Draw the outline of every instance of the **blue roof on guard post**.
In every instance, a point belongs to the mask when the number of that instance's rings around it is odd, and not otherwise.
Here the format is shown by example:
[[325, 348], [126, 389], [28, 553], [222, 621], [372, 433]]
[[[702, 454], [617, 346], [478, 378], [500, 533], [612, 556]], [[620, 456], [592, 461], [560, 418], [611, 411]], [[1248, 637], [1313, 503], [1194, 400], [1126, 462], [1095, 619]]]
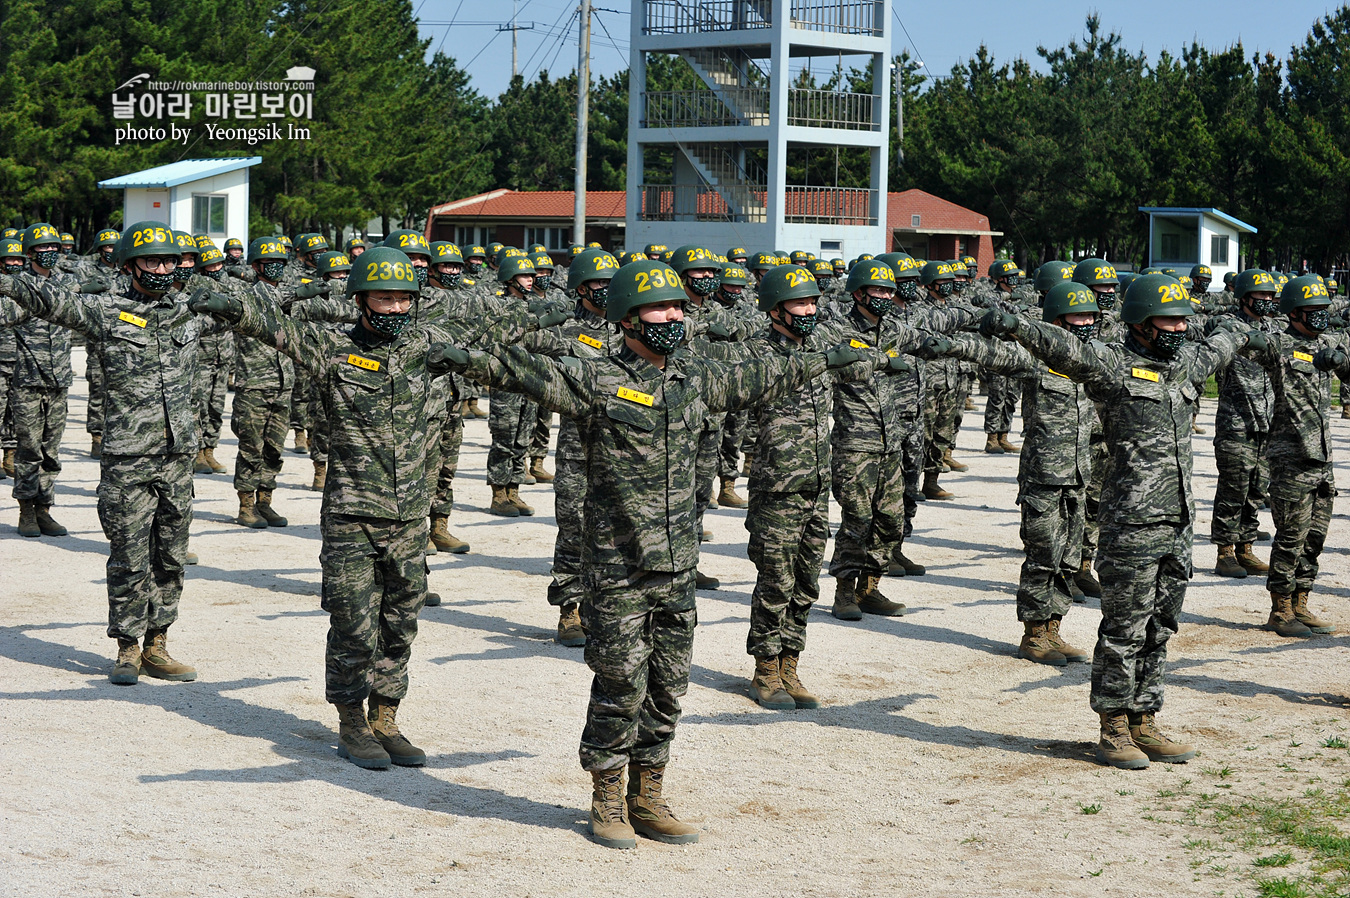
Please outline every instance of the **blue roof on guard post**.
[[184, 160], [101, 181], [97, 186], [109, 189], [132, 188], [166, 188], [227, 173], [259, 164], [262, 160], [261, 156]]

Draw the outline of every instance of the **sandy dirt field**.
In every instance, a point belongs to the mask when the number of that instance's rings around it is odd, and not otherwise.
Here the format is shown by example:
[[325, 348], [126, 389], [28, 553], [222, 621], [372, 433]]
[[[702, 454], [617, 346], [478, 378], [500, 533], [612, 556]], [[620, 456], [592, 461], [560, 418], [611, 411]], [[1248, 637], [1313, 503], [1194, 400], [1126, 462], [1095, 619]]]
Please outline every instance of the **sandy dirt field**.
[[[554, 643], [555, 613], [544, 600], [554, 536], [551, 487], [523, 487], [539, 514], [515, 521], [486, 515], [487, 421], [468, 421], [451, 530], [473, 544], [472, 554], [431, 558], [431, 582], [446, 604], [423, 612], [401, 724], [430, 757], [425, 769], [364, 772], [335, 755], [336, 715], [323, 698], [324, 613], [319, 609], [319, 495], [309, 492], [310, 461], [289, 451], [274, 504], [292, 526], [260, 532], [237, 527], [230, 476], [199, 477], [191, 546], [202, 562], [190, 570], [171, 650], [200, 669], [196, 683], [112, 687], [107, 678], [117, 646], [106, 637], [105, 544], [95, 511], [98, 464], [87, 457], [83, 377], [75, 378], [55, 515], [72, 530], [66, 539], [20, 539], [10, 481], [0, 485], [0, 895], [678, 895], [1250, 895], [1255, 846], [1222, 845], [1205, 855], [1187, 843], [1214, 835], [1188, 823], [1169, 793], [1278, 797], [1350, 777], [1347, 752], [1318, 746], [1347, 728], [1345, 635], [1288, 641], [1258, 629], [1268, 609], [1263, 579], [1222, 580], [1212, 575], [1216, 551], [1206, 540], [1215, 480], [1211, 437], [1195, 437], [1198, 515], [1194, 578], [1172, 654], [1163, 726], [1202, 749], [1192, 763], [1126, 773], [1091, 763], [1098, 722], [1088, 707], [1088, 665], [1047, 668], [1016, 659], [1015, 583], [1020, 562], [1014, 456], [984, 456], [979, 412], [966, 414], [958, 454], [972, 470], [942, 478], [955, 501], [922, 505], [908, 555], [929, 567], [927, 577], [887, 580], [888, 593], [910, 605], [906, 617], [843, 624], [829, 616], [830, 580], [811, 619], [802, 677], [826, 702], [819, 711], [767, 712], [746, 697], [752, 662], [744, 650], [754, 569], [745, 556], [744, 512], [710, 511], [702, 565], [724, 588], [700, 595], [694, 667], [667, 782], [676, 812], [702, 826], [701, 844], [677, 847], [641, 840], [636, 852], [607, 851], [586, 838], [589, 779], [576, 760], [590, 677], [580, 652]], [[1345, 499], [1333, 523], [1314, 608], [1350, 626]], [[1063, 627], [1072, 643], [1090, 649], [1100, 615], [1093, 604], [1076, 606]], [[1346, 459], [1350, 422], [1336, 418], [1337, 452]], [[235, 443], [229, 437], [218, 456], [232, 467]], [[1200, 423], [1211, 426], [1215, 403], [1207, 401]]]

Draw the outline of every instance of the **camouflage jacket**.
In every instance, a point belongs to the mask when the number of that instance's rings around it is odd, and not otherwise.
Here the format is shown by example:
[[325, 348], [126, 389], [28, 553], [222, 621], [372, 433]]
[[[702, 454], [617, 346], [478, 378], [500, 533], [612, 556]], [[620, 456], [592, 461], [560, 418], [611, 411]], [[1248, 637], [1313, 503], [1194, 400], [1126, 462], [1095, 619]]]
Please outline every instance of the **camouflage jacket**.
[[1104, 343], [1111, 344], [1123, 344], [1128, 333], [1127, 327], [1120, 318], [1119, 304], [1122, 300], [1118, 299], [1116, 308], [1108, 311], [1104, 309], [1099, 315], [1097, 334], [1097, 339]]
[[1268, 336], [1268, 347], [1263, 351], [1246, 350], [1243, 354], [1261, 366], [1269, 374], [1274, 396], [1268, 455], [1274, 467], [1313, 463], [1329, 463], [1332, 459], [1330, 396], [1332, 378], [1350, 379], [1350, 366], [1337, 371], [1318, 371], [1313, 364], [1313, 356], [1322, 349], [1333, 348], [1348, 349], [1345, 337], [1324, 334], [1316, 338], [1305, 338], [1291, 327], [1287, 332]]
[[[269, 343], [240, 332], [236, 338], [234, 380], [236, 389], [250, 389], [277, 392], [291, 389], [296, 381], [292, 359], [281, 353]], [[260, 280], [251, 286], [250, 290], [239, 297], [247, 304], [251, 301], [261, 304], [272, 315], [279, 317], [283, 315], [282, 306], [283, 293], [280, 287], [274, 287]]]
[[[29, 311], [15, 304], [0, 307], [0, 327], [13, 327], [15, 358], [12, 387], [51, 390], [69, 389], [73, 379], [71, 364], [71, 334], [65, 326], [31, 315]], [[72, 274], [55, 270], [46, 278], [37, 275], [30, 265], [13, 277], [17, 289], [26, 289], [25, 295], [31, 295], [48, 286], [64, 291], [75, 292], [81, 280]]]
[[1191, 433], [1194, 410], [1208, 377], [1232, 359], [1246, 340], [1245, 333], [1220, 330], [1206, 343], [1187, 343], [1173, 360], [1161, 360], [1145, 355], [1132, 339], [1126, 346], [1082, 341], [1062, 328], [1043, 322], [1021, 321], [1015, 337], [1028, 350], [1064, 376], [1084, 384], [1091, 399], [1100, 402], [1110, 462], [1100, 501], [1099, 520], [1103, 526], [1163, 523], [1194, 524]]
[[[829, 489], [831, 476], [830, 452], [831, 420], [836, 382], [856, 382], [870, 379], [879, 360], [865, 359], [846, 368], [828, 371], [811, 379], [797, 389], [773, 402], [756, 404], [750, 410], [750, 429], [757, 436], [756, 449], [749, 477], [749, 487], [752, 492], [790, 492], [816, 494]], [[827, 351], [834, 343], [829, 332], [818, 328], [800, 344], [769, 327], [753, 340], [767, 345], [776, 353], [787, 358], [806, 352]]]
[[533, 354], [518, 346], [496, 348], [492, 353], [471, 352], [467, 371], [478, 381], [528, 395], [544, 407], [577, 420], [585, 447], [588, 488], [585, 502], [583, 564], [632, 571], [684, 571], [695, 567], [700, 550], [694, 499], [695, 460], [704, 422], [712, 414], [775, 401], [826, 369], [822, 353], [800, 353], [791, 357], [767, 356], [733, 365], [697, 357], [682, 349], [666, 357], [666, 369], [658, 369], [626, 346], [615, 354], [570, 365]]
[[117, 292], [83, 296], [49, 279], [40, 285], [34, 279], [19, 283], [19, 302], [40, 318], [83, 333], [102, 364], [106, 384], [104, 454], [116, 456], [161, 456], [196, 452], [199, 447], [196, 404], [192, 392], [197, 366], [197, 340], [204, 324], [210, 321], [190, 311], [183, 293], [170, 293], [155, 301], [135, 291], [127, 281]]
[[[901, 451], [904, 436], [912, 430], [914, 420], [921, 415], [924, 390], [923, 364], [915, 363], [911, 372], [898, 374], [880, 370], [863, 380], [836, 382], [834, 389], [834, 410], [833, 451], [838, 452], [857, 450], [883, 453]], [[918, 347], [926, 334], [903, 322], [898, 314], [884, 315], [877, 324], [871, 324], [860, 310], [855, 308], [844, 320], [823, 334], [829, 344], [837, 339], [848, 341], [857, 348], [869, 347], [886, 351], [909, 352]]]
[[[966, 386], [966, 375], [974, 366], [955, 357], [939, 357], [924, 362], [926, 390], [935, 394], [960, 392]], [[917, 302], [906, 303], [907, 310], [913, 308], [912, 314], [921, 318], [939, 319], [956, 316], [963, 321], [976, 321], [983, 310], [978, 310], [963, 297], [954, 296], [944, 302], [934, 302], [925, 297]]]
[[953, 338], [953, 354], [998, 374], [1019, 378], [1023, 381], [1023, 447], [1019, 459], [1018, 485], [1085, 486], [1091, 479], [1090, 437], [1096, 421], [1096, 409], [1084, 386], [1054, 371], [1016, 343], [983, 339], [970, 335], [958, 335]]
[[[1240, 354], [1216, 373], [1219, 394], [1216, 421], [1216, 433], [1226, 435], [1256, 433], [1266, 433], [1270, 431], [1274, 402], [1274, 390], [1269, 376], [1261, 364]], [[1269, 335], [1277, 332], [1277, 326], [1268, 319], [1253, 319], [1239, 311], [1236, 316], [1248, 328], [1260, 330]], [[1211, 332], [1218, 326], [1225, 316], [1212, 316], [1205, 329]]]

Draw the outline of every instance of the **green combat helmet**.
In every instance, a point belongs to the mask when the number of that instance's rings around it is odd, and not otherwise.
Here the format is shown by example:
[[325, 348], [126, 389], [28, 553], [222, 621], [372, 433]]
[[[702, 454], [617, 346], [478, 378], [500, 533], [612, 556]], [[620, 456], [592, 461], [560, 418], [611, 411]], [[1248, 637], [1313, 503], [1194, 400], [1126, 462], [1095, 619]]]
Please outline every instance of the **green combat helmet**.
[[1131, 283], [1127, 291], [1121, 311], [1121, 320], [1128, 324], [1141, 324], [1151, 317], [1191, 317], [1194, 312], [1189, 296], [1177, 279], [1160, 273], [1140, 276]]
[[411, 258], [397, 248], [386, 246], [377, 246], [363, 253], [347, 279], [346, 292], [349, 296], [363, 292], [378, 291], [395, 291], [411, 293], [414, 297], [421, 291]]
[[1020, 271], [1019, 266], [1013, 261], [1009, 259], [1003, 259], [992, 262], [987, 271], [988, 277], [993, 281], [1007, 279], [1015, 286]]
[[315, 261], [316, 271], [325, 279], [341, 279], [346, 277], [353, 267], [348, 254], [334, 251], [329, 251], [320, 254]]
[[[1051, 288], [1046, 295], [1042, 309], [1042, 321], [1053, 323], [1062, 316], [1070, 314], [1087, 313], [1100, 315], [1099, 298], [1088, 286], [1072, 281], [1066, 282], [1062, 281]], [[1065, 322], [1067, 329], [1084, 341], [1092, 339], [1096, 332], [1095, 319], [1093, 324], [1081, 325], [1071, 325]]]
[[[1291, 314], [1298, 310], [1310, 308], [1321, 308], [1330, 306], [1331, 298], [1325, 284], [1314, 275], [1305, 275], [1300, 277], [1291, 279], [1281, 288], [1279, 311], [1283, 314]], [[1309, 315], [1306, 311], [1301, 313], [1304, 319], [1304, 323], [1314, 330], [1324, 330], [1329, 324], [1329, 312], [1325, 314], [1328, 322], [1318, 327], [1308, 319]]]
[[328, 252], [330, 248], [325, 236], [317, 233], [312, 233], [305, 236], [300, 248], [299, 252], [303, 254], [308, 254], [312, 257], [324, 252]]
[[135, 264], [134, 259], [144, 257], [170, 257], [181, 261], [181, 255], [175, 233], [167, 224], [152, 219], [135, 223], [123, 232], [118, 249], [118, 264], [129, 268], [128, 272], [145, 292], [152, 295], [161, 295], [170, 289], [176, 276], [175, 269], [148, 271]]
[[[1109, 310], [1115, 307], [1119, 282], [1119, 278], [1115, 268], [1107, 260], [1096, 258], [1088, 258], [1080, 261], [1075, 267], [1072, 278], [1074, 282], [1091, 288], [1101, 308]], [[1097, 287], [1104, 288], [1098, 291]]]
[[[798, 264], [790, 263], [770, 270], [761, 281], [757, 299], [757, 308], [764, 312], [770, 312], [783, 302], [800, 299], [817, 299], [821, 294], [815, 279], [811, 273]], [[785, 321], [785, 325], [803, 337], [809, 334], [810, 329], [803, 333], [799, 332]], [[813, 316], [810, 327], [814, 328], [815, 321]]]
[[940, 295], [947, 296], [951, 294], [952, 289], [942, 293], [941, 282], [946, 281], [951, 281], [954, 287], [955, 275], [950, 262], [935, 260], [926, 263], [920, 271], [920, 283], [926, 287], [938, 283]]
[[225, 241], [224, 250], [227, 254], [232, 250], [238, 249], [242, 252], [244, 248], [242, 241], [237, 238], [230, 238]]
[[634, 251], [625, 252], [620, 258], [621, 266], [645, 259], [647, 258], [643, 252], [634, 250]]
[[1276, 296], [1280, 291], [1273, 277], [1266, 271], [1259, 269], [1249, 269], [1237, 274], [1233, 282], [1233, 294], [1241, 302], [1253, 293], [1271, 293], [1271, 300], [1257, 300], [1253, 298], [1249, 302], [1254, 312], [1261, 316], [1273, 315], [1279, 308]]
[[267, 281], [278, 282], [281, 278], [288, 260], [287, 249], [278, 236], [255, 238], [248, 246], [247, 262], [251, 264], [257, 263], [259, 274]]
[[528, 248], [528, 252], [533, 256], [542, 252], [547, 252], [547, 247], [539, 243], [535, 243]]
[[431, 249], [423, 233], [409, 229], [398, 229], [391, 232], [382, 243], [383, 247], [396, 249], [409, 257], [418, 256], [425, 258], [427, 265], [417, 265], [414, 260], [415, 275], [419, 288], [426, 287], [430, 273]]
[[[504, 257], [497, 271], [498, 281], [509, 290], [515, 278], [522, 275], [537, 276], [537, 272], [529, 256], [523, 255]], [[519, 284], [515, 284], [516, 288], [523, 294], [527, 292], [521, 289]]]
[[746, 269], [742, 265], [732, 262], [728, 262], [722, 266], [721, 279], [721, 283], [724, 287], [728, 285], [746, 287], [749, 282], [749, 275]]
[[1203, 293], [1207, 293], [1212, 282], [1213, 276], [1212, 269], [1208, 266], [1201, 264], [1194, 265], [1189, 274], [1197, 292]]
[[870, 286], [876, 286], [888, 288], [894, 290], [896, 286], [895, 272], [890, 266], [879, 260], [861, 260], [850, 269], [845, 286], [845, 293], [851, 295], [860, 289]]
[[0, 273], [11, 275], [23, 270], [26, 261], [26, 256], [23, 251], [22, 240], [13, 238], [0, 239]]
[[732, 247], [725, 254], [728, 261], [744, 266], [749, 257], [747, 250], [743, 247]]
[[790, 252], [789, 257], [790, 263], [806, 267], [813, 258], [812, 254], [806, 251], [800, 250]]
[[197, 261], [197, 273], [207, 275], [219, 280], [220, 271], [214, 272], [207, 272], [202, 269], [218, 263], [223, 263], [225, 259], [224, 253], [217, 247], [212, 245], [201, 249]]
[[1075, 266], [1068, 262], [1060, 260], [1051, 260], [1041, 265], [1037, 270], [1034, 280], [1034, 290], [1043, 295], [1048, 292], [1051, 287], [1063, 280], [1072, 280]]
[[[429, 246], [431, 255], [429, 276], [435, 278], [444, 288], [454, 288], [458, 286], [464, 274], [464, 260], [460, 248], [454, 243], [447, 241], [434, 241]], [[443, 264], [460, 266], [459, 270], [451, 272], [442, 270], [439, 266]]]
[[[694, 293], [702, 298], [712, 296], [720, 286], [722, 266], [716, 254], [709, 249], [691, 244], [679, 247], [674, 250], [669, 264], [679, 275], [682, 281]], [[710, 277], [693, 277], [688, 273], [699, 270], [709, 270], [715, 273]]]
[[616, 272], [611, 282], [605, 317], [610, 323], [616, 323], [635, 317], [637, 308], [644, 305], [666, 302], [683, 302], [687, 299], [677, 273], [670, 266], [658, 261], [647, 260], [633, 262], [623, 266]]
[[817, 282], [817, 285], [823, 290], [827, 288], [836, 276], [834, 268], [829, 260], [821, 259], [816, 259], [811, 261], [809, 269]]
[[667, 245], [653, 243], [647, 245], [643, 252], [649, 260], [659, 260], [668, 250]]
[[530, 259], [536, 270], [535, 288], [540, 291], [547, 291], [552, 284], [552, 280], [556, 267], [550, 255], [544, 250], [530, 253]]
[[777, 256], [771, 252], [757, 252], [753, 257], [747, 267], [752, 271], [757, 271], [761, 270], [766, 271], [775, 267], [779, 264]]
[[363, 251], [368, 248], [367, 242], [359, 236], [353, 236], [345, 242], [343, 251], [351, 258], [353, 249], [359, 249]]
[[[573, 291], [589, 281], [609, 281], [620, 268], [618, 260], [610, 253], [602, 249], [583, 249], [572, 261], [567, 270], [567, 291]], [[588, 299], [599, 308], [604, 308], [606, 298], [602, 296], [597, 302], [594, 289]]]

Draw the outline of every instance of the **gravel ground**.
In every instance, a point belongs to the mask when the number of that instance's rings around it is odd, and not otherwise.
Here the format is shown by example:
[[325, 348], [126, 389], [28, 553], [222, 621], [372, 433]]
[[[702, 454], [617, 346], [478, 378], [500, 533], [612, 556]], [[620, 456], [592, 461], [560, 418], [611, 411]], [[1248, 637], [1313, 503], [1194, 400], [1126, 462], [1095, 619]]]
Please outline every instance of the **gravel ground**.
[[[1205, 865], [1186, 841], [1207, 835], [1167, 811], [1159, 794], [1215, 782], [1236, 796], [1279, 797], [1347, 776], [1347, 752], [1310, 748], [1346, 728], [1344, 635], [1289, 642], [1259, 629], [1268, 607], [1263, 579], [1222, 580], [1211, 575], [1216, 551], [1206, 540], [1215, 473], [1210, 438], [1196, 437], [1197, 569], [1172, 653], [1164, 727], [1201, 747], [1191, 764], [1126, 773], [1091, 763], [1098, 722], [1087, 706], [1088, 665], [1051, 669], [1016, 660], [1015, 582], [1020, 561], [1014, 456], [984, 456], [979, 413], [967, 413], [958, 452], [972, 470], [942, 478], [956, 500], [922, 505], [908, 555], [929, 567], [927, 577], [887, 580], [888, 593], [910, 605], [906, 617], [841, 624], [827, 613], [832, 582], [812, 618], [802, 675], [826, 703], [819, 711], [766, 712], [746, 697], [752, 661], [744, 652], [753, 568], [746, 559], [743, 511], [711, 511], [702, 565], [724, 588], [702, 594], [693, 671], [667, 783], [676, 812], [703, 828], [699, 845], [672, 847], [641, 839], [637, 852], [611, 852], [586, 839], [589, 781], [576, 756], [590, 676], [579, 652], [553, 642], [556, 615], [544, 600], [553, 541], [551, 488], [524, 487], [538, 515], [514, 521], [486, 515], [487, 421], [468, 421], [451, 530], [474, 545], [471, 555], [433, 557], [431, 582], [446, 604], [424, 612], [400, 723], [430, 757], [425, 769], [364, 772], [335, 756], [336, 716], [323, 699], [324, 614], [319, 608], [319, 495], [308, 492], [310, 462], [288, 451], [275, 504], [292, 526], [260, 533], [236, 527], [229, 475], [199, 477], [192, 545], [202, 562], [190, 570], [171, 650], [200, 669], [196, 683], [113, 687], [106, 680], [116, 645], [105, 636], [104, 541], [96, 516], [97, 463], [87, 458], [82, 378], [72, 389], [56, 516], [72, 530], [66, 539], [22, 540], [9, 482], [0, 487], [0, 776], [0, 895], [590, 895], [618, 890], [647, 895], [1037, 895], [1240, 894], [1252, 891], [1248, 848], [1230, 846], [1231, 863]], [[1314, 607], [1344, 623], [1350, 574], [1344, 514], [1335, 516]], [[1063, 626], [1072, 643], [1090, 649], [1100, 613], [1077, 605]], [[1338, 450], [1345, 453], [1350, 423], [1335, 419]], [[232, 467], [233, 439], [218, 454]]]

